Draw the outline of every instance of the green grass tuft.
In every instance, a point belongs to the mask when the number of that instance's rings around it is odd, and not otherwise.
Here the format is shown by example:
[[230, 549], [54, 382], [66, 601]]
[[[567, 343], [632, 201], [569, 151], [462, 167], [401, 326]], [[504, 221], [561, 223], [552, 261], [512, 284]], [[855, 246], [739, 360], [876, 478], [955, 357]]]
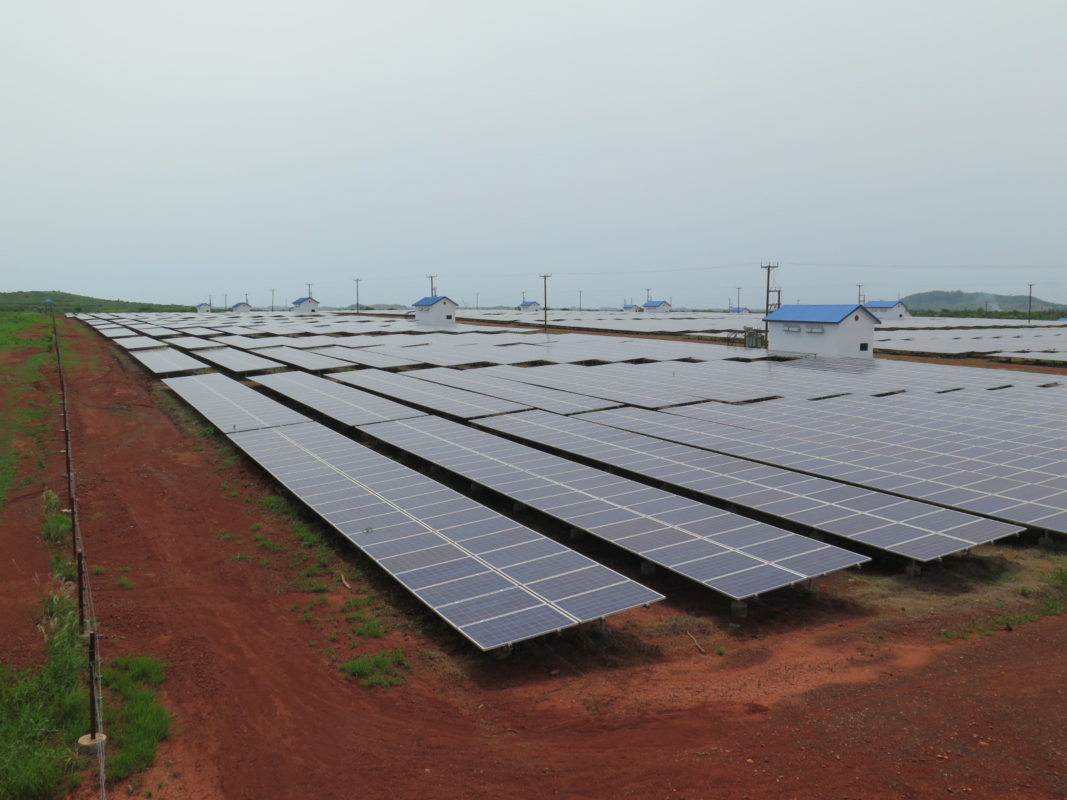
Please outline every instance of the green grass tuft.
[[112, 782], [121, 780], [152, 765], [160, 741], [167, 737], [170, 731], [171, 718], [169, 713], [159, 702], [156, 691], [165, 678], [164, 665], [157, 659], [146, 656], [122, 656], [114, 660], [111, 668], [104, 671], [102, 677], [103, 684], [120, 702], [106, 705], [109, 737], [108, 779]]
[[375, 654], [361, 657], [344, 663], [340, 667], [347, 675], [360, 679], [361, 685], [379, 688], [401, 685], [405, 682], [405, 676], [399, 669], [410, 669], [410, 665], [405, 656], [402, 649], [382, 650]]

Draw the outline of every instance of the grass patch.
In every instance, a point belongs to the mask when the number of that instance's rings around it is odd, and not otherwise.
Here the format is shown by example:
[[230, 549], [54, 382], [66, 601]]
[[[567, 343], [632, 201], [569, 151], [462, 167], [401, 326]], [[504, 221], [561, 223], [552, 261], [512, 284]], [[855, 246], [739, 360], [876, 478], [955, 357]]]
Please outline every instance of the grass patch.
[[358, 678], [361, 685], [369, 687], [384, 688], [391, 686], [402, 685], [406, 679], [402, 670], [410, 669], [410, 665], [401, 649], [383, 650], [375, 654], [361, 657], [341, 664], [341, 670], [351, 677]]
[[235, 552], [230, 556], [231, 560], [238, 561], [243, 561], [248, 559], [248, 555], [242, 552]]
[[255, 534], [253, 537], [253, 541], [257, 547], [273, 552], [284, 552], [285, 548], [284, 546], [268, 538], [262, 534]]
[[294, 586], [294, 590], [299, 592], [316, 593], [324, 593], [328, 591], [328, 585], [323, 581], [308, 577], [302, 577], [295, 582]]
[[121, 575], [117, 581], [117, 586], [124, 590], [128, 590], [134, 588], [135, 584], [129, 577], [125, 575]]
[[78, 737], [88, 731], [88, 698], [83, 684], [85, 671], [85, 652], [81, 637], [76, 606], [70, 598], [55, 593], [46, 600], [41, 624], [46, 636], [46, 661], [42, 667], [32, 670], [16, 670], [0, 662], [0, 796], [9, 800], [28, 800], [56, 796], [65, 780], [69, 783], [82, 766], [73, 749]]
[[1043, 579], [1044, 589], [1035, 589], [1024, 587], [1020, 590], [1020, 596], [1031, 599], [1033, 606], [1028, 610], [1015, 613], [999, 615], [973, 621], [961, 629], [940, 631], [942, 638], [949, 640], [969, 639], [972, 635], [984, 636], [1003, 630], [1010, 630], [1046, 617], [1063, 614], [1067, 608], [1067, 566], [1057, 566]]
[[108, 778], [113, 783], [152, 766], [159, 742], [166, 738], [170, 730], [170, 714], [160, 703], [157, 696], [159, 687], [165, 678], [165, 666], [157, 659], [145, 656], [122, 656], [114, 660], [111, 667], [103, 672], [102, 680], [115, 702], [105, 705], [109, 739]]

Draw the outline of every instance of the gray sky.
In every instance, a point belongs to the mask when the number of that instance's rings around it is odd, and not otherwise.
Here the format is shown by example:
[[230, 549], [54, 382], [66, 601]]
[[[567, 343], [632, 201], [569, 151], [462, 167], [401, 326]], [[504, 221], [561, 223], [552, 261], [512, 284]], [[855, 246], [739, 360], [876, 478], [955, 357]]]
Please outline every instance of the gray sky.
[[180, 2], [6, 2], [0, 17], [0, 290], [57, 289], [113, 298], [192, 303], [228, 292], [231, 304], [247, 291], [254, 304], [300, 296], [307, 280], [327, 305], [354, 302], [353, 277], [360, 277], [363, 302], [413, 301], [428, 291], [427, 273], [438, 273], [438, 289], [460, 302], [514, 303], [523, 289], [540, 297], [539, 272], [551, 272], [549, 304], [608, 305], [651, 292], [678, 305], [721, 306], [742, 286], [742, 303], [762, 306], [762, 260], [778, 260], [784, 302], [847, 302], [861, 281], [870, 300], [938, 288], [1026, 294], [1067, 303], [1067, 103], [1067, 5], [1061, 0], [628, 1], [620, 0]]

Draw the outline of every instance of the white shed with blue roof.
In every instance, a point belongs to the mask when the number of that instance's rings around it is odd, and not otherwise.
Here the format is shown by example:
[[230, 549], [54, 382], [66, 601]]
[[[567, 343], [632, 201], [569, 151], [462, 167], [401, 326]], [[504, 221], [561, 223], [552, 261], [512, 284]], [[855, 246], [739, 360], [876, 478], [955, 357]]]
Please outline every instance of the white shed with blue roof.
[[295, 314], [312, 314], [317, 312], [319, 305], [319, 301], [311, 297], [300, 297], [293, 301], [291, 308], [291, 312]]
[[455, 313], [459, 305], [446, 296], [430, 296], [422, 298], [413, 304], [415, 311], [415, 321], [419, 324], [432, 325], [437, 327], [455, 324]]
[[516, 308], [516, 310], [523, 311], [534, 311], [532, 312], [540, 311], [542, 307], [540, 303], [536, 301], [522, 301]]
[[865, 303], [864, 306], [879, 317], [883, 324], [887, 324], [896, 319], [910, 319], [912, 316], [906, 305], [899, 301], [870, 301]]
[[764, 317], [768, 327], [768, 351], [774, 354], [793, 354], [820, 357], [873, 357], [873, 339], [875, 327], [881, 322], [870, 310], [859, 304], [839, 305], [784, 305]]
[[202, 314], [206, 314], [211, 313], [211, 306], [205, 302], [201, 302], [195, 306], [196, 312]]
[[660, 300], [650, 300], [642, 305], [645, 313], [665, 313], [671, 311], [671, 305], [668, 301]]

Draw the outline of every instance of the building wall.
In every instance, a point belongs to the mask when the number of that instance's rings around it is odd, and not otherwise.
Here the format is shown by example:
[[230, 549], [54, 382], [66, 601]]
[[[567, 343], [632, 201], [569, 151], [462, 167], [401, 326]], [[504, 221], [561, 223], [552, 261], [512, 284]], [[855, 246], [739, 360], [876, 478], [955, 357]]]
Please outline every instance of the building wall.
[[309, 301], [293, 307], [292, 313], [302, 315], [316, 313], [318, 307], [318, 303], [314, 301]]
[[[769, 351], [783, 353], [796, 353], [813, 354], [818, 357], [836, 357], [873, 358], [873, 346], [874, 322], [865, 313], [857, 312], [840, 323], [768, 322]], [[863, 343], [867, 344], [866, 349], [860, 349]]]
[[665, 303], [658, 306], [648, 307], [644, 307], [644, 311], [647, 313], [665, 313], [670, 311], [670, 305]]

